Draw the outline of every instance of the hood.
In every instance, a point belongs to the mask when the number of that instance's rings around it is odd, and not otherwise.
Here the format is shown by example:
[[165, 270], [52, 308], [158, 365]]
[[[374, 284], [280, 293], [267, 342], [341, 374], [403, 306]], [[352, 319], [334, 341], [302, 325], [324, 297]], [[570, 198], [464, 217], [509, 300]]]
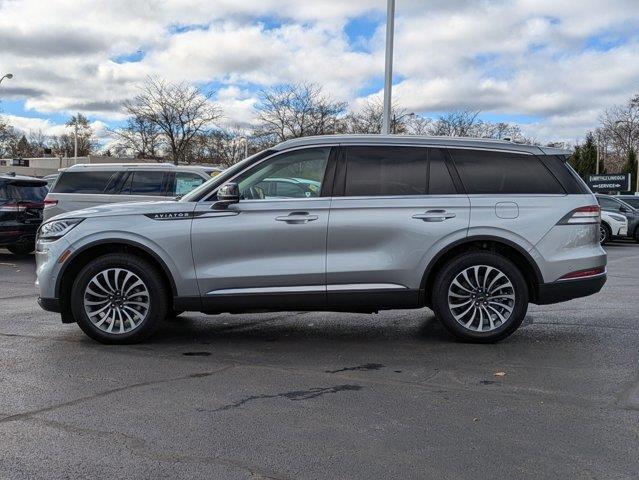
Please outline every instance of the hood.
[[140, 215], [160, 213], [168, 213], [191, 212], [194, 210], [196, 203], [188, 202], [164, 201], [156, 201], [148, 202], [129, 202], [109, 204], [68, 212], [55, 216], [50, 220], [57, 220], [67, 218], [88, 218], [132, 215]]

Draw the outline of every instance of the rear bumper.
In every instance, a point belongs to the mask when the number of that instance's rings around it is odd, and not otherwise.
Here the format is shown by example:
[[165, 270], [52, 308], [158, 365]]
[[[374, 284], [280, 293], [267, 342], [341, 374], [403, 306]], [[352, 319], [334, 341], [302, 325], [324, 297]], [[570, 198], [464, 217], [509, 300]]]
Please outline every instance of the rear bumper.
[[566, 280], [539, 285], [534, 303], [542, 305], [562, 302], [581, 297], [592, 295], [600, 291], [606, 282], [607, 277], [605, 273], [604, 274], [584, 279]]

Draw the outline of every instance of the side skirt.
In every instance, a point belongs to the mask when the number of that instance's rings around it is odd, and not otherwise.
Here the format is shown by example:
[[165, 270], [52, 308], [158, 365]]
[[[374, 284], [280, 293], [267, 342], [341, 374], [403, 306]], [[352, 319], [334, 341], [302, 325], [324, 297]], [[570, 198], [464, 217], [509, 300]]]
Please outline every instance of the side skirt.
[[240, 294], [218, 295], [200, 298], [196, 297], [174, 297], [174, 306], [175, 310], [198, 311], [206, 314], [271, 312], [286, 311], [329, 311], [363, 313], [374, 313], [380, 310], [397, 309], [417, 309], [425, 306], [419, 300], [423, 297], [418, 290], [375, 290], [369, 291], [322, 292]]

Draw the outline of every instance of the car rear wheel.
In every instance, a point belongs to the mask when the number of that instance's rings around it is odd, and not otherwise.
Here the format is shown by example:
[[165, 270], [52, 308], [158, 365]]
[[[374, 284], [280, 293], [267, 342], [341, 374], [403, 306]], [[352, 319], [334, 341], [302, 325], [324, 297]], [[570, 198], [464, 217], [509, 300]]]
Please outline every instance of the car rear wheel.
[[71, 295], [71, 304], [73, 315], [81, 329], [90, 337], [102, 343], [117, 344], [135, 343], [144, 340], [154, 332], [159, 322], [167, 316], [168, 307], [167, 302], [168, 294], [160, 272], [150, 263], [132, 254], [108, 254], [91, 261], [80, 271], [73, 285]]
[[508, 259], [498, 254], [487, 252], [472, 252], [454, 258], [438, 273], [433, 286], [432, 299], [433, 310], [446, 329], [457, 338], [466, 341], [478, 343], [489, 343], [501, 340], [512, 334], [521, 324], [527, 312], [529, 294], [527, 284], [520, 270]]
[[35, 245], [30, 243], [23, 243], [19, 244], [12, 245], [5, 247], [12, 253], [18, 255], [26, 255], [31, 253], [35, 250]]
[[611, 241], [612, 235], [610, 227], [606, 224], [602, 222], [601, 221], [600, 228], [600, 244], [604, 245], [605, 244], [609, 243]]

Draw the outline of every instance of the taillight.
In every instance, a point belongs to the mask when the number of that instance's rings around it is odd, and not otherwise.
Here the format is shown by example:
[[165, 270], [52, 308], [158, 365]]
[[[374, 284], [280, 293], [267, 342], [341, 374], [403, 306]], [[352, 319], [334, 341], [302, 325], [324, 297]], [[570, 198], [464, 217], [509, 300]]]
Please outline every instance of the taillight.
[[45, 197], [44, 202], [44, 207], [45, 209], [57, 205], [58, 201], [59, 200], [50, 199], [47, 197]]
[[26, 206], [24, 204], [14, 203], [3, 203], [5, 204], [0, 204], [0, 212], [21, 212], [26, 210]]
[[582, 270], [569, 273], [561, 277], [559, 280], [566, 280], [582, 278], [600, 275], [605, 273], [605, 267], [598, 267], [590, 269]]
[[558, 223], [559, 225], [574, 224], [593, 224], [600, 223], [601, 219], [601, 209], [599, 205], [591, 205], [578, 208], [574, 210], [562, 218]]

